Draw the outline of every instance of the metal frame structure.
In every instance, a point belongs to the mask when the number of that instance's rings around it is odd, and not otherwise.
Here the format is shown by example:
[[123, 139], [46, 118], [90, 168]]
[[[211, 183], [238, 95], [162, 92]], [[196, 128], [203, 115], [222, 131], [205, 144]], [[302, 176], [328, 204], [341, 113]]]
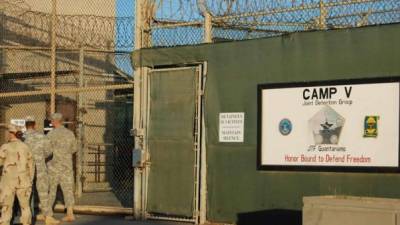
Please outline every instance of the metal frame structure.
[[[49, 76], [45, 78], [50, 80], [50, 88], [40, 88], [37, 90], [22, 91], [0, 92], [0, 98], [29, 97], [48, 95], [51, 99], [50, 104], [51, 112], [54, 112], [56, 107], [56, 96], [64, 94], [76, 94], [77, 113], [76, 122], [77, 126], [75, 131], [77, 136], [78, 143], [81, 147], [77, 154], [76, 175], [76, 180], [81, 181], [81, 178], [84, 172], [83, 171], [85, 159], [85, 155], [83, 151], [85, 143], [84, 138], [84, 125], [82, 122], [83, 113], [81, 109], [83, 109], [85, 100], [83, 94], [93, 92], [116, 90], [127, 90], [131, 89], [133, 94], [134, 83], [133, 78], [124, 75], [116, 73], [116, 75], [127, 81], [125, 83], [115, 84], [108, 84], [91, 86], [87, 86], [84, 81], [86, 67], [85, 60], [85, 53], [107, 54], [112, 53], [117, 53], [114, 51], [82, 48], [76, 49], [55, 49], [44, 47], [18, 46], [7, 46], [1, 45], [0, 49], [4, 49], [12, 51], [17, 51], [34, 52], [38, 51], [43, 52], [51, 52], [53, 56], [52, 58], [52, 69]], [[68, 74], [77, 77], [77, 82], [76, 87], [66, 87], [56, 86], [57, 82], [56, 80], [58, 71], [55, 68], [56, 64], [53, 64], [53, 58], [54, 56], [54, 62], [57, 62], [57, 58], [53, 55], [64, 50], [75, 54], [79, 55], [78, 61], [68, 61], [68, 63], [79, 68], [75, 70], [68, 71]], [[76, 197], [81, 197], [83, 191], [82, 182], [77, 182], [76, 183]], [[18, 80], [18, 72], [10, 74], [4, 73], [0, 73], [0, 76], [6, 76], [13, 80]], [[35, 78], [35, 72], [26, 72], [29, 77], [27, 78]], [[42, 75], [47, 75], [47, 72], [41, 72]], [[121, 53], [128, 54], [128, 52], [116, 52]], [[102, 77], [108, 79], [107, 75]], [[47, 85], [47, 82], [42, 83]]]
[[[141, 106], [144, 113], [145, 126], [143, 138], [143, 151], [144, 157], [142, 171], [142, 191], [142, 214], [144, 215], [143, 219], [153, 219], [186, 222], [192, 222], [196, 224], [201, 224], [205, 222], [205, 216], [206, 208], [205, 199], [206, 187], [205, 183], [206, 176], [205, 141], [203, 109], [204, 103], [203, 99], [206, 71], [205, 72], [206, 66], [202, 63], [195, 64], [184, 66], [171, 66], [170, 68], [156, 69], [147, 68], [143, 81], [145, 88], [142, 93], [144, 93], [144, 100], [146, 104]], [[196, 104], [194, 119], [195, 119], [194, 136], [194, 143], [193, 150], [195, 153], [195, 162], [193, 174], [195, 179], [193, 186], [194, 190], [193, 203], [193, 218], [185, 218], [153, 215], [147, 212], [148, 180], [151, 167], [151, 162], [148, 144], [148, 130], [150, 110], [150, 87], [151, 83], [149, 77], [152, 72], [169, 71], [188, 69], [189, 68], [195, 68], [197, 73], [196, 82], [196, 93], [195, 106]]]
[[118, 84], [116, 85], [108, 85], [93, 87], [87, 87], [67, 88], [60, 88], [53, 90], [55, 91], [49, 90], [30, 91], [16, 92], [6, 92], [0, 93], [0, 97], [14, 97], [31, 96], [47, 94], [53, 94], [55, 95], [59, 93], [79, 93], [96, 91], [107, 90], [112, 90], [125, 89], [132, 88], [134, 84]]
[[[203, 103], [203, 90], [206, 77], [207, 63], [198, 63], [199, 67], [199, 75], [197, 107], [196, 112], [198, 119], [196, 125], [198, 129], [195, 148], [196, 152], [196, 167], [195, 174], [197, 182], [193, 183], [195, 190], [195, 213], [193, 219], [168, 217], [163, 217], [150, 215], [146, 212], [147, 196], [147, 189], [149, 170], [149, 155], [147, 147], [147, 137], [149, 97], [149, 81], [148, 76], [152, 68], [140, 67], [135, 68], [134, 111], [135, 144], [135, 148], [139, 149], [142, 153], [142, 158], [141, 165], [134, 168], [134, 217], [137, 219], [153, 219], [192, 222], [196, 224], [204, 224], [206, 221], [206, 195], [207, 191], [206, 178], [206, 160], [205, 137], [205, 129], [200, 129], [205, 126], [202, 107]], [[137, 50], [151, 46], [151, 34], [149, 31], [152, 23], [151, 19], [154, 12], [153, 9], [154, 1], [136, 0], [136, 7], [135, 42], [135, 50]], [[206, 22], [203, 24], [205, 32], [204, 42], [208, 43], [212, 42], [212, 16], [205, 11]]]

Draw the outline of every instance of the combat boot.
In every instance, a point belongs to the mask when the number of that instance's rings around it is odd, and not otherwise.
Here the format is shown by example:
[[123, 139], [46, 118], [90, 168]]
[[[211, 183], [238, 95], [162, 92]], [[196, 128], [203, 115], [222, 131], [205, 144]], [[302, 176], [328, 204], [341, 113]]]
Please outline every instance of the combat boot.
[[63, 218], [62, 219], [63, 222], [71, 222], [75, 221], [75, 217], [73, 213], [73, 209], [74, 208], [71, 207], [67, 208], [67, 215]]
[[51, 216], [47, 216], [45, 220], [45, 225], [55, 225], [60, 223], [60, 221]]
[[45, 221], [46, 218], [45, 217], [43, 214], [39, 214], [36, 216], [36, 220], [39, 221]]

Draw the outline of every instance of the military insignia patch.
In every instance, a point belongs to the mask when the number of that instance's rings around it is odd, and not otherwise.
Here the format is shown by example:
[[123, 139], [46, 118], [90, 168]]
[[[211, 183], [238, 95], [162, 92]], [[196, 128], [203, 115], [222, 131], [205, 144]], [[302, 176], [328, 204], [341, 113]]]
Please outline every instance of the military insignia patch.
[[286, 136], [287, 135], [291, 133], [292, 129], [292, 124], [290, 120], [288, 119], [282, 119], [279, 124], [279, 130], [281, 134]]
[[378, 135], [378, 124], [379, 116], [365, 116], [364, 123], [364, 137], [372, 137], [376, 138]]
[[338, 145], [341, 133], [345, 123], [345, 118], [342, 116], [331, 107], [329, 106], [325, 106], [315, 114], [313, 116], [309, 121], [309, 126], [312, 130], [312, 132], [314, 139], [314, 143], [317, 145]]

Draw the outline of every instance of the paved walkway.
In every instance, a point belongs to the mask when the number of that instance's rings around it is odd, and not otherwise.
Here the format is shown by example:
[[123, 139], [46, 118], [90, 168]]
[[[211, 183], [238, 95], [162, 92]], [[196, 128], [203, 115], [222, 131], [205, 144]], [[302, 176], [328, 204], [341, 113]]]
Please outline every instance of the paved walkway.
[[[162, 221], [139, 221], [125, 220], [124, 217], [112, 216], [104, 216], [84, 215], [76, 215], [78, 219], [74, 222], [70, 223], [64, 222], [60, 224], [63, 225], [115, 225], [189, 225], [191, 224], [183, 223], [168, 222]], [[57, 218], [62, 218], [63, 214], [58, 214], [54, 216]], [[44, 223], [42, 222], [36, 222], [35, 225], [44, 225]]]

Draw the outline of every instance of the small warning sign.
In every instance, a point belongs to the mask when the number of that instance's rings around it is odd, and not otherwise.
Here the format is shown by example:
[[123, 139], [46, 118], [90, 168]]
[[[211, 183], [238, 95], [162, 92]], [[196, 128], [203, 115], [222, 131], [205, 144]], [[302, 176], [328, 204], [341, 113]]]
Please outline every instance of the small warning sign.
[[219, 142], [243, 142], [244, 140], [244, 119], [245, 115], [244, 112], [232, 112], [230, 113], [220, 113], [219, 116]]

